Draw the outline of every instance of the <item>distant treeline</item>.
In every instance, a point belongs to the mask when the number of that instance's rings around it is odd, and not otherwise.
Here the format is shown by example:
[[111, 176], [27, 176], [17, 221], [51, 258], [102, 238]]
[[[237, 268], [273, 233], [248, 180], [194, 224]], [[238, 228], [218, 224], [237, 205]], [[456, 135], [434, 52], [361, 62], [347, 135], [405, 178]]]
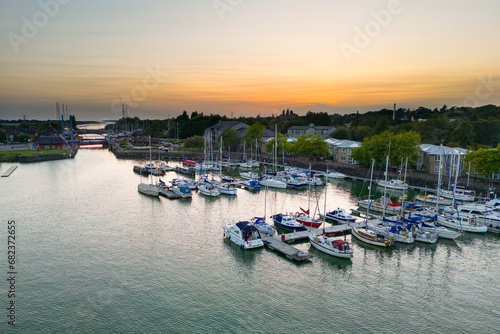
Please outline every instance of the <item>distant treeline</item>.
[[267, 129], [274, 130], [276, 124], [279, 132], [285, 134], [291, 126], [305, 126], [312, 123], [317, 126], [333, 126], [337, 129], [330, 136], [337, 139], [347, 139], [359, 141], [388, 130], [396, 134], [413, 130], [420, 134], [422, 143], [437, 144], [443, 144], [452, 147], [475, 148], [484, 146], [491, 147], [496, 147], [500, 141], [500, 107], [493, 105], [487, 105], [475, 108], [467, 107], [456, 107], [448, 108], [445, 104], [441, 109], [430, 109], [423, 107], [412, 109], [401, 108], [394, 110], [384, 109], [365, 113], [339, 114], [329, 114], [325, 112], [308, 112], [302, 116], [298, 115], [291, 110], [287, 109], [280, 114], [269, 117], [242, 117], [230, 119], [226, 116], [214, 115], [205, 115], [196, 111], [189, 114], [186, 110], [176, 118], [161, 120], [142, 120], [137, 117], [133, 118], [123, 118], [110, 128], [120, 131], [141, 128], [155, 137], [163, 137], [183, 139], [194, 136], [202, 136], [205, 129], [221, 121], [242, 121], [249, 125], [259, 122], [264, 125]]

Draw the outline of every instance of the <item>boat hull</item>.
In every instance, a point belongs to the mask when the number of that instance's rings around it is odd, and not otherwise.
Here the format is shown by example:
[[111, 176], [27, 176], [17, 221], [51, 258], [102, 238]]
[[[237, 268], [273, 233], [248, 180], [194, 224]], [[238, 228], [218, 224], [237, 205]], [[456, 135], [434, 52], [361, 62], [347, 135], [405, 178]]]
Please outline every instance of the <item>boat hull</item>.
[[344, 258], [349, 259], [353, 257], [353, 252], [351, 248], [349, 251], [342, 251], [333, 249], [329, 246], [326, 246], [322, 244], [318, 241], [317, 240], [320, 236], [309, 235], [309, 239], [312, 246], [320, 251], [332, 256], [340, 258]]
[[351, 226], [352, 235], [355, 237], [359, 240], [368, 244], [386, 248], [393, 246], [394, 242], [393, 240], [384, 240], [372, 239], [365, 236], [363, 231], [361, 231], [365, 229], [359, 229], [352, 227]]

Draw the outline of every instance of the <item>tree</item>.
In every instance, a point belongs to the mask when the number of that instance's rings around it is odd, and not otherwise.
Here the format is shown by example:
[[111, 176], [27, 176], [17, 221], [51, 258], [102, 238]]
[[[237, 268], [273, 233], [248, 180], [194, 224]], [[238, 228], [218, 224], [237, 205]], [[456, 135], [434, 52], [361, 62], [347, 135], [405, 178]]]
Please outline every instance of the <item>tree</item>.
[[[283, 148], [285, 152], [290, 152], [293, 144], [289, 143], [287, 140], [286, 136], [278, 132], [277, 137], [277, 149], [278, 153], [283, 153]], [[266, 152], [270, 153], [273, 152], [274, 147], [275, 143], [275, 138], [270, 139], [267, 143], [266, 141], [265, 148]]]
[[223, 147], [228, 148], [232, 147], [233, 148], [239, 147], [240, 143], [239, 134], [239, 132], [234, 129], [230, 128], [226, 128], [221, 134], [218, 139], [220, 143], [221, 138], [222, 136], [223, 146]]
[[337, 127], [335, 131], [333, 131], [330, 135], [331, 138], [340, 139], [345, 139], [350, 140], [351, 138], [351, 134], [348, 128], [343, 126], [339, 126], [341, 127]]
[[[390, 164], [398, 166], [403, 158], [408, 157], [409, 163], [413, 163], [419, 158], [419, 145], [421, 144], [420, 135], [413, 131], [397, 134], [396, 135], [389, 131], [384, 131], [383, 133], [365, 139], [361, 144], [361, 146], [352, 150], [352, 158], [369, 166], [373, 158], [380, 167], [385, 161], [387, 154], [389, 154]], [[389, 149], [389, 142], [390, 144], [390, 152]]]
[[465, 162], [470, 162], [472, 166], [477, 173], [481, 175], [490, 175], [493, 173], [500, 173], [500, 143], [496, 149], [489, 149], [481, 148], [475, 151], [468, 152], [464, 159]]
[[163, 133], [163, 122], [160, 120], [153, 120], [150, 125], [149, 130], [148, 132], [150, 133], [152, 137], [161, 137]]
[[458, 142], [461, 147], [470, 147], [474, 145], [474, 140], [475, 134], [473, 126], [469, 120], [462, 120], [457, 126], [450, 134], [449, 141], [454, 142]]
[[500, 138], [500, 122], [496, 120], [492, 119], [484, 120], [486, 119], [482, 119], [472, 123], [475, 134], [475, 144], [486, 145], [486, 146], [495, 147], [498, 145]]
[[204, 146], [204, 138], [201, 136], [193, 136], [183, 140], [184, 146], [186, 148], [199, 148]]
[[367, 126], [357, 126], [352, 132], [351, 130], [352, 140], [359, 141], [363, 141], [365, 138], [370, 137], [373, 135], [373, 129]]
[[295, 154], [300, 155], [304, 155], [320, 157], [327, 157], [329, 153], [329, 145], [321, 138], [320, 134], [313, 135], [309, 134], [305, 134], [300, 136], [297, 140], [291, 147], [291, 151]]
[[246, 130], [248, 131], [243, 135], [242, 139], [245, 143], [245, 146], [248, 148], [255, 144], [256, 141], [259, 142], [261, 141], [264, 135], [265, 126], [263, 126], [260, 122], [256, 122]]

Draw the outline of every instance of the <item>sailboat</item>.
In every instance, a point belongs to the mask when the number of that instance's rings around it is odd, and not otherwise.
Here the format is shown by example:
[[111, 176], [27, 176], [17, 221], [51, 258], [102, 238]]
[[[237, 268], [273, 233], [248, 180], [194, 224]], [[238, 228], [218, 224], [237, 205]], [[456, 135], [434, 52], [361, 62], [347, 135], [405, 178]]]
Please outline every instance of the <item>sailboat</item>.
[[[152, 177], [153, 177], [151, 174], [151, 183], [143, 183], [141, 182], [138, 186], [138, 191], [143, 194], [150, 196], [157, 197], [159, 197], [160, 192], [156, 185], [153, 184]], [[150, 164], [152, 164], [151, 142], [151, 137], [149, 135], [149, 139], [150, 159]]]
[[[323, 228], [322, 232], [318, 229], [310, 229], [308, 235], [309, 240], [312, 246], [317, 249], [325, 253], [336, 257], [345, 258], [353, 258], [353, 250], [350, 246], [350, 244], [341, 238], [329, 237], [325, 234], [325, 230], [324, 230], [326, 222], [324, 217], [323, 222]], [[325, 213], [326, 211], [326, 206], [327, 186], [325, 189]]]
[[[351, 226], [352, 235], [361, 241], [373, 245], [383, 247], [390, 247], [394, 245], [394, 241], [392, 237], [388, 237], [387, 234], [380, 234], [366, 228], [357, 227]], [[372, 163], [370, 183], [369, 190], [369, 195], [368, 200], [371, 201], [371, 188], [373, 176], [373, 172], [375, 160], [373, 160]], [[369, 215], [370, 205], [368, 205], [367, 210], [367, 216]], [[367, 224], [367, 220], [365, 220], [365, 224]]]
[[[302, 213], [297, 213], [296, 216], [296, 221], [304, 225], [309, 227], [318, 228], [320, 227], [322, 223], [320, 220], [310, 216], [310, 207], [311, 189], [311, 185], [309, 184], [308, 205], [308, 210], [304, 210], [301, 206], [300, 211], [301, 209]], [[309, 170], [310, 172], [310, 167]]]
[[251, 220], [253, 221], [256, 228], [262, 233], [272, 236], [276, 233], [274, 229], [271, 225], [267, 224], [265, 220], [266, 220], [267, 190], [268, 190], [266, 186], [265, 191], [265, 197], [264, 212], [264, 216], [262, 217], [255, 217]]

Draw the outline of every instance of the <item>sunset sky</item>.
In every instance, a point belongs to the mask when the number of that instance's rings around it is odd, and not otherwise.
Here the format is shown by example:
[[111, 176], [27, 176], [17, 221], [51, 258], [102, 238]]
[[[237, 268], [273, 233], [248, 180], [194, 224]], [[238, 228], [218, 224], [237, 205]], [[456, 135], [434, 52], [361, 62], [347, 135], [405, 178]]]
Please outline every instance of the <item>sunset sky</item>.
[[269, 116], [291, 108], [300, 115], [308, 112], [349, 113], [392, 108], [393, 104], [405, 108], [500, 104], [500, 0], [387, 1], [365, 0], [238, 0], [130, 1], [56, 0], [22, 1], [0, 0], [0, 119], [55, 119], [55, 102], [65, 103], [78, 120], [117, 119], [121, 117], [121, 103], [128, 103], [130, 116], [165, 119], [186, 111], [239, 116]]

